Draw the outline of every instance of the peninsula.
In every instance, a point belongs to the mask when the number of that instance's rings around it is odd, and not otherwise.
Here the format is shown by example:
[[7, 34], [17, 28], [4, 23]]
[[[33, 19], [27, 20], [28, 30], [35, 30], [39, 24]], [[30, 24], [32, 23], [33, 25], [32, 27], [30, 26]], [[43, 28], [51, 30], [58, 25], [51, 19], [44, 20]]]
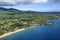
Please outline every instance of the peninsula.
[[59, 19], [60, 17], [60, 13], [59, 15], [60, 11], [57, 15], [57, 11], [54, 15], [54, 12], [42, 12], [28, 11], [23, 11], [16, 9], [11, 8], [9, 9], [4, 8], [0, 8], [0, 39], [15, 33], [18, 32], [19, 32], [28, 28], [30, 28], [34, 26], [34, 27], [39, 24], [40, 25], [45, 24], [43, 25], [53, 24], [53, 22], [49, 22], [48, 20], [55, 19]]

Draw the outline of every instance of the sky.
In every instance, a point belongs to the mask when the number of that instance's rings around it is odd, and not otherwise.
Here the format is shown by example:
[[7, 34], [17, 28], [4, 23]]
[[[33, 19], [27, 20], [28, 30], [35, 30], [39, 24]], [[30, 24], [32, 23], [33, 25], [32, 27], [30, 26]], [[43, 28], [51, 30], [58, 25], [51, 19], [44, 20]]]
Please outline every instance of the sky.
[[29, 10], [33, 11], [46, 12], [60, 12], [60, 0], [0, 0], [0, 7], [11, 8], [13, 8], [26, 11]]

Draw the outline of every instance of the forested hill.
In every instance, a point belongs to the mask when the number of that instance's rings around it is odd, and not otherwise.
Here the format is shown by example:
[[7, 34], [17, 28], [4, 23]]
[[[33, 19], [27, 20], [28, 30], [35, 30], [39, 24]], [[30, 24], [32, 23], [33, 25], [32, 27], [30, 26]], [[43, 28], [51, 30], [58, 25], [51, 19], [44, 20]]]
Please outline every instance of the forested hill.
[[0, 14], [19, 14], [30, 13], [36, 13], [38, 12], [28, 11], [24, 11], [12, 8], [7, 9], [7, 8], [0, 7]]
[[26, 11], [18, 10], [19, 9], [9, 8], [10, 9], [6, 8], [0, 7], [0, 14], [26, 14], [24, 13], [33, 14], [37, 13], [42, 14], [60, 14], [60, 12], [43, 12], [31, 11], [30, 10]]
[[[60, 12], [42, 12], [28, 11], [23, 11], [16, 9], [11, 8], [7, 9], [7, 8], [0, 7], [0, 35], [2, 35], [6, 33], [10, 32], [23, 28], [30, 28], [31, 27], [39, 24], [40, 25], [45, 24], [43, 25], [53, 24], [53, 22], [49, 22], [48, 20], [55, 19], [59, 19], [60, 21], [60, 13], [59, 15]], [[58, 14], [57, 15], [57, 13], [58, 13]]]

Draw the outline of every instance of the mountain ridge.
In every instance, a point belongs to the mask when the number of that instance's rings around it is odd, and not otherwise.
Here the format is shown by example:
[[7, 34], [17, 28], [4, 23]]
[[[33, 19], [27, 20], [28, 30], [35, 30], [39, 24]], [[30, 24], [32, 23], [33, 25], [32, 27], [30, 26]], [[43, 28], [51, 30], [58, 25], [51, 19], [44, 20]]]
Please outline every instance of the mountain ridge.
[[20, 12], [31, 13], [36, 13], [47, 14], [60, 14], [60, 12], [44, 12], [32, 11], [30, 10], [26, 11], [20, 10], [13, 8], [6, 8], [0, 7], [0, 12], [2, 10], [3, 11], [14, 12]]

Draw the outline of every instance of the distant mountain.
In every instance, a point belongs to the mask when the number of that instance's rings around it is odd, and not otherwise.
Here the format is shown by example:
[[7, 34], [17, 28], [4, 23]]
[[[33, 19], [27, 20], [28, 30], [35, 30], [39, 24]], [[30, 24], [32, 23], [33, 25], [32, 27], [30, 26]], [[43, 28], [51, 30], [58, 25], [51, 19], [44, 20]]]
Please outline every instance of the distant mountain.
[[8, 8], [10, 9], [6, 8], [0, 7], [0, 14], [1, 12], [4, 13], [2, 12], [7, 13], [19, 13], [17, 14], [22, 13], [20, 14], [27, 13], [31, 13], [29, 14], [34, 13], [45, 14], [60, 14], [60, 12], [41, 12], [33, 11], [27, 10], [29, 11], [24, 11], [12, 8]]

